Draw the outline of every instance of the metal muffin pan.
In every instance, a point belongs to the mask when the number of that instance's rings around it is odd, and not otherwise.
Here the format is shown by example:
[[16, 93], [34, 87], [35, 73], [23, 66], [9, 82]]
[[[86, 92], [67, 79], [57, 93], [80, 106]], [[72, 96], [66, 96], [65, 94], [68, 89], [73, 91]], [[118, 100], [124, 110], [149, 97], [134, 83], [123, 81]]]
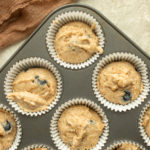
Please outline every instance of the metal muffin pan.
[[[72, 4], [61, 7], [52, 12], [34, 32], [18, 50], [7, 62], [0, 70], [0, 103], [7, 105], [11, 110], [13, 110], [6, 100], [4, 93], [4, 80], [7, 73], [10, 68], [14, 64], [18, 61], [25, 58], [34, 57], [40, 57], [45, 59], [53, 63], [60, 73], [62, 77], [63, 83], [63, 89], [61, 97], [59, 101], [55, 107], [49, 112], [43, 115], [36, 117], [31, 117], [19, 114], [15, 111], [20, 120], [22, 127], [22, 139], [20, 144], [18, 148], [19, 150], [29, 145], [36, 144], [45, 144], [55, 149], [56, 148], [51, 138], [49, 130], [50, 126], [50, 121], [54, 113], [59, 106], [69, 100], [73, 98], [86, 98], [93, 101], [101, 106], [107, 116], [109, 123], [109, 136], [107, 142], [103, 148], [104, 150], [111, 144], [115, 141], [120, 140], [129, 140], [137, 142], [142, 145], [147, 149], [150, 149], [150, 147], [147, 147], [142, 138], [139, 131], [138, 126], [139, 117], [142, 109], [148, 101], [150, 99], [150, 95], [148, 95], [144, 102], [139, 107], [129, 111], [125, 112], [115, 112], [107, 109], [100, 104], [94, 94], [92, 87], [92, 77], [93, 71], [98, 61], [108, 54], [116, 52], [129, 52], [134, 54], [140, 57], [144, 61], [148, 68], [149, 77], [150, 79], [150, 60], [148, 56], [137, 46], [129, 39], [118, 29], [98, 11], [88, 6], [76, 4]], [[105, 37], [105, 43], [104, 54], [97, 59], [92, 65], [83, 69], [76, 70], [66, 69], [55, 62], [51, 57], [48, 52], [46, 45], [45, 37], [49, 26], [53, 19], [59, 14], [63, 12], [69, 11], [70, 10], [80, 10], [89, 13], [95, 17], [97, 21], [101, 24]]]

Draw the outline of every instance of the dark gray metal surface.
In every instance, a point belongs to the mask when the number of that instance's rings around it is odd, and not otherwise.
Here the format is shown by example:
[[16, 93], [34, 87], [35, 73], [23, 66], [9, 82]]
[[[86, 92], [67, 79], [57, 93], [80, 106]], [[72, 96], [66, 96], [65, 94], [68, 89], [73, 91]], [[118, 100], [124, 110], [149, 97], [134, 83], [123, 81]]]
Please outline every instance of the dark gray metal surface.
[[[62, 95], [59, 101], [55, 107], [48, 113], [44, 115], [36, 117], [30, 117], [24, 116], [15, 112], [20, 119], [22, 126], [23, 131], [22, 140], [20, 145], [19, 150], [25, 146], [32, 144], [45, 144], [49, 145], [54, 148], [56, 148], [51, 139], [49, 131], [50, 121], [54, 113], [59, 106], [65, 102], [73, 98], [81, 97], [89, 99], [93, 101], [102, 107], [107, 116], [109, 121], [110, 131], [109, 137], [107, 142], [103, 148], [104, 149], [115, 141], [118, 140], [133, 140], [141, 144], [146, 148], [149, 149], [144, 142], [140, 136], [138, 128], [138, 122], [140, 113], [144, 105], [150, 99], [150, 95], [145, 99], [144, 103], [137, 108], [133, 110], [121, 113], [108, 110], [101, 105], [96, 98], [92, 89], [92, 76], [93, 70], [100, 59], [108, 54], [115, 52], [129, 52], [135, 54], [141, 58], [147, 65], [149, 68], [150, 62], [148, 57], [130, 40], [124, 35], [111, 23], [101, 14], [94, 9], [87, 6], [74, 4], [72, 5], [67, 5], [51, 13], [29, 38], [25, 43], [8, 61], [3, 67], [0, 72], [0, 102], [8, 106], [13, 110], [10, 106], [6, 100], [4, 93], [4, 79], [6, 74], [12, 65], [19, 60], [30, 57], [34, 56], [43, 58], [48, 60], [54, 64], [57, 68], [62, 76], [63, 82], [63, 90]], [[104, 54], [92, 65], [83, 69], [79, 70], [75, 70], [65, 69], [57, 64], [50, 56], [47, 51], [45, 39], [46, 33], [51, 22], [57, 15], [68, 10], [81, 10], [88, 13], [92, 14], [101, 25], [105, 35], [106, 41], [104, 50]], [[150, 73], [149, 76], [150, 79]]]

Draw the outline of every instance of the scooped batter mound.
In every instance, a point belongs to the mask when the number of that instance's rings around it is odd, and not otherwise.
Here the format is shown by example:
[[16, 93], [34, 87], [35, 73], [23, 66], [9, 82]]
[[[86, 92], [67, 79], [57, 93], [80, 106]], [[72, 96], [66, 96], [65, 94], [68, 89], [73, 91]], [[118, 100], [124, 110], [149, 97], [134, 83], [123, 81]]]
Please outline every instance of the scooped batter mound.
[[17, 76], [12, 85], [12, 88], [13, 92], [6, 97], [16, 102], [20, 107], [23, 111], [30, 112], [35, 112], [43, 110], [47, 108], [52, 102], [55, 98], [57, 91], [57, 82], [53, 74], [49, 71], [45, 69], [41, 68], [31, 68], [31, 69], [20, 72]]
[[126, 143], [122, 143], [124, 144], [120, 144], [122, 145], [117, 148], [116, 148], [112, 150], [142, 150], [140, 148], [133, 144]]
[[96, 112], [89, 108], [85, 106], [80, 105], [76, 105], [66, 109], [62, 114], [58, 122], [58, 126], [59, 134], [62, 140], [66, 145], [70, 147], [71, 150], [87, 150], [92, 148], [95, 147], [98, 142], [101, 135], [104, 129], [104, 124], [101, 119], [99, 115]]
[[16, 134], [17, 130], [17, 126], [14, 118], [12, 114], [0, 108], [0, 150], [8, 150], [9, 146], [10, 148], [11, 146], [13, 143], [13, 142], [15, 139]]
[[111, 102], [124, 105], [136, 99], [142, 91], [143, 87], [140, 74], [136, 71], [133, 65], [125, 61], [120, 61], [118, 62], [113, 62], [107, 65], [99, 72], [98, 76], [97, 85], [100, 92], [105, 98]]
[[92, 26], [91, 27], [86, 24], [82, 22], [70, 22], [61, 27], [58, 31], [55, 38], [54, 45], [56, 52], [59, 58], [65, 62], [76, 64], [84, 62], [88, 59], [94, 54], [98, 52], [101, 54], [103, 53], [103, 49], [99, 46], [98, 45], [98, 38], [93, 31], [94, 27], [94, 25]]
[[143, 117], [143, 121], [142, 124], [148, 136], [150, 137], [150, 108], [148, 108]]

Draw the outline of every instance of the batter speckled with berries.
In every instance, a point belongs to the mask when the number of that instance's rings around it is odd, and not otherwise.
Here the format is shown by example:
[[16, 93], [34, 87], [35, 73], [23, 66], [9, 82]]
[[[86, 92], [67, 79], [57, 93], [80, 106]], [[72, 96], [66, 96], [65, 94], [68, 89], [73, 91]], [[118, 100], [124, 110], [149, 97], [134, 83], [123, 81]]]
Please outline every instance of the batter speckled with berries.
[[57, 82], [53, 74], [49, 71], [43, 68], [30, 68], [32, 69], [25, 70], [19, 73], [16, 77], [12, 85], [12, 88], [13, 92], [9, 94], [8, 94], [7, 98], [8, 98], [16, 102], [20, 107], [23, 111], [30, 112], [35, 112], [43, 110], [47, 108], [52, 102], [55, 98], [57, 91]]
[[116, 104], [120, 104], [124, 105], [133, 101], [138, 98], [139, 94], [142, 92], [143, 86], [140, 73], [136, 71], [136, 70], [132, 64], [128, 62], [124, 61], [121, 61], [117, 62], [113, 62], [107, 65], [99, 72], [98, 76], [97, 85], [99, 90], [103, 97], [104, 97], [111, 102]]
[[15, 120], [12, 114], [6, 111], [1, 108], [0, 109], [0, 150], [8, 150], [9, 146], [10, 148], [11, 146], [12, 145], [14, 140], [15, 140], [17, 129], [17, 125]]
[[99, 40], [98, 38], [93, 31], [94, 31], [95, 25], [94, 27], [94, 23], [91, 27], [85, 23], [76, 21], [77, 22], [71, 22], [66, 24], [59, 29], [54, 41], [54, 46], [57, 54], [60, 59], [64, 61], [69, 63], [76, 64], [84, 62], [88, 59], [94, 54], [98, 52], [101, 54], [103, 53], [103, 49], [99, 46], [98, 40]]
[[112, 149], [113, 150], [142, 150], [140, 148], [133, 144], [128, 143], [124, 143], [122, 144], [116, 148]]
[[103, 132], [105, 126], [101, 118], [96, 112], [89, 108], [85, 106], [79, 105], [75, 105], [77, 106], [72, 106], [68, 108], [62, 113], [58, 122], [58, 128], [59, 134], [63, 142], [70, 147], [71, 150], [87, 150], [92, 148], [95, 147], [98, 142], [100, 137]]
[[150, 108], [148, 108], [143, 117], [143, 119], [142, 124], [148, 136], [150, 137]]

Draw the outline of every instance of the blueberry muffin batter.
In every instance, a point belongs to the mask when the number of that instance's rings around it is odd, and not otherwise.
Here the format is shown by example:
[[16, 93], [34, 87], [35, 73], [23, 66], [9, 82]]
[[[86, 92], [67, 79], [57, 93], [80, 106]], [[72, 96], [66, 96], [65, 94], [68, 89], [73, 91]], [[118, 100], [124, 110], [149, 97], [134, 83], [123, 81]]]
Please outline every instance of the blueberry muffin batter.
[[104, 124], [101, 119], [99, 115], [96, 112], [89, 108], [85, 106], [79, 105], [75, 105], [77, 106], [72, 106], [66, 109], [62, 114], [58, 122], [58, 129], [60, 137], [65, 144], [72, 150], [83, 150], [90, 149], [96, 146], [102, 133], [104, 129]]
[[12, 85], [12, 88], [13, 92], [6, 97], [16, 102], [20, 107], [23, 111], [30, 112], [34, 112], [41, 111], [47, 108], [52, 102], [55, 98], [57, 91], [57, 82], [53, 74], [49, 71], [45, 69], [41, 68], [33, 68], [26, 70], [19, 73], [16, 77]]
[[107, 65], [99, 72], [98, 76], [97, 85], [99, 90], [103, 97], [104, 97], [108, 100], [113, 103], [118, 104], [124, 105], [138, 98], [139, 94], [142, 92], [143, 86], [140, 74], [136, 71], [133, 65], [128, 62], [124, 61], [121, 61], [117, 62], [113, 62]]
[[120, 144], [122, 145], [118, 147], [113, 149], [114, 150], [142, 150], [140, 148], [133, 144], [127, 143], [122, 143], [124, 144]]
[[94, 24], [90, 27], [90, 26], [82, 22], [70, 22], [61, 27], [58, 31], [55, 38], [54, 42], [54, 46], [57, 54], [59, 58], [65, 62], [76, 64], [84, 62], [88, 59], [94, 54], [98, 52], [101, 54], [103, 53], [103, 49], [99, 46], [98, 45], [98, 38], [93, 31], [95, 27]]
[[150, 139], [150, 108], [148, 108], [143, 117], [143, 121], [142, 124], [146, 132]]
[[17, 130], [17, 125], [14, 118], [12, 114], [6, 111], [1, 108], [0, 109], [0, 150], [8, 150], [9, 146], [10, 148], [11, 146], [13, 143], [13, 142], [15, 139], [16, 134]]
[[142, 150], [140, 148], [133, 144], [127, 143], [122, 143], [124, 144], [120, 144], [122, 145], [112, 150]]

